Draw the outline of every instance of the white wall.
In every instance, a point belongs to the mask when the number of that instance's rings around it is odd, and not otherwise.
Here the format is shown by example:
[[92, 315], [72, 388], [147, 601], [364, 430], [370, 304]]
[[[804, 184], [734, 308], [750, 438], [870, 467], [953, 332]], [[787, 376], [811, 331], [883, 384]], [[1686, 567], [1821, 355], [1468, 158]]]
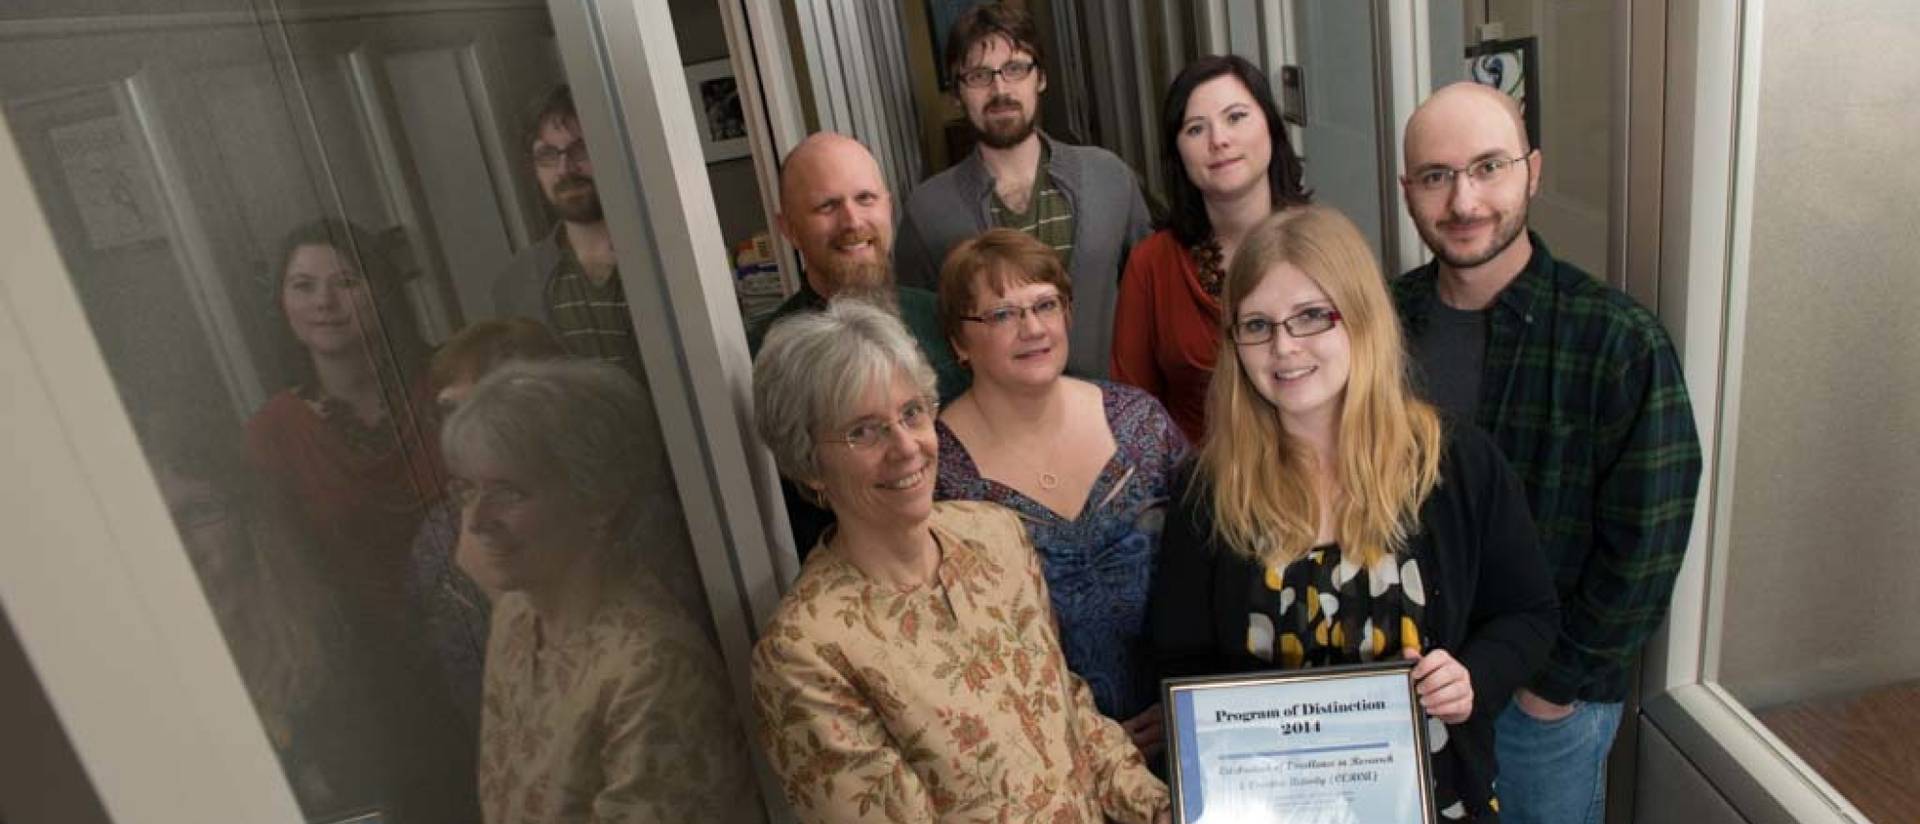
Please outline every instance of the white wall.
[[1920, 105], [1920, 7], [1907, 0], [1866, 0], [1841, 5], [1805, 0], [1769, 0], [1765, 8], [1743, 366], [1739, 379], [1732, 523], [1720, 681], [1751, 707], [1920, 678], [1920, 637], [1911, 618], [1920, 611], [1920, 396], [1920, 277], [1916, 277], [1920, 138], [1913, 121]]

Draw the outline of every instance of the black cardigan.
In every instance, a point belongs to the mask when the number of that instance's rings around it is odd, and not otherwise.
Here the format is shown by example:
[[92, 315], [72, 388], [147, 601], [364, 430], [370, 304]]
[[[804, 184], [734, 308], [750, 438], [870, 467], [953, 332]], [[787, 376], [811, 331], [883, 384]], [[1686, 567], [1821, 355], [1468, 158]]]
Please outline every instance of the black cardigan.
[[[1558, 621], [1555, 591], [1519, 482], [1489, 438], [1473, 427], [1443, 421], [1443, 445], [1439, 484], [1421, 506], [1418, 530], [1406, 547], [1419, 561], [1428, 600], [1426, 633], [1433, 648], [1447, 649], [1469, 672], [1475, 696], [1469, 720], [1450, 728], [1460, 794], [1473, 806], [1482, 806], [1497, 772], [1493, 748], [1494, 720], [1517, 688], [1524, 685], [1545, 662], [1555, 639]], [[1213, 534], [1210, 491], [1190, 463], [1174, 485], [1148, 611], [1148, 643], [1160, 677], [1241, 673], [1277, 668], [1246, 651], [1253, 582], [1265, 574], [1260, 563], [1224, 548]]]

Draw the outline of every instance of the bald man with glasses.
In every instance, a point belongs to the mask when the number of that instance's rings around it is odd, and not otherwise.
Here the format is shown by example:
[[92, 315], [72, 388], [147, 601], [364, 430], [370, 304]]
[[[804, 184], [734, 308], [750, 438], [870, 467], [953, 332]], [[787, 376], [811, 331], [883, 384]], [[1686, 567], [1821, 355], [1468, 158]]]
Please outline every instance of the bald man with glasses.
[[1404, 142], [1406, 174], [1400, 180], [1407, 209], [1435, 259], [1393, 283], [1395, 301], [1427, 396], [1455, 419], [1475, 423], [1492, 436], [1523, 482], [1563, 609], [1556, 647], [1546, 667], [1518, 692], [1496, 722], [1500, 815], [1508, 823], [1597, 824], [1604, 820], [1606, 761], [1642, 646], [1664, 619], [1689, 536], [1702, 458], [1680, 362], [1657, 318], [1627, 295], [1550, 254], [1539, 235], [1527, 229], [1527, 212], [1545, 169], [1541, 151], [1529, 145], [1520, 110], [1511, 98], [1488, 87], [1463, 82], [1437, 91], [1408, 121]]

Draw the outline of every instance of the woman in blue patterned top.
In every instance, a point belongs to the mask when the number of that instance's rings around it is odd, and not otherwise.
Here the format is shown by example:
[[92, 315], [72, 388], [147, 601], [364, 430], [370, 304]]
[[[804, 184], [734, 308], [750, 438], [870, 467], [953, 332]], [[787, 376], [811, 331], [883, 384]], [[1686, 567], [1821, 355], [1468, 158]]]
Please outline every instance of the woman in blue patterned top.
[[1189, 449], [1185, 438], [1155, 398], [1130, 386], [1065, 377], [1073, 286], [1052, 249], [1016, 230], [995, 229], [955, 246], [946, 259], [939, 280], [939, 316], [959, 361], [972, 371], [972, 387], [947, 406], [937, 423], [940, 463], [935, 498], [989, 501], [1019, 513], [1040, 553], [1068, 665], [1090, 685], [1099, 710], [1122, 723], [1143, 753], [1152, 758], [1161, 746], [1159, 695], [1142, 650], [1147, 600], [1171, 478]]

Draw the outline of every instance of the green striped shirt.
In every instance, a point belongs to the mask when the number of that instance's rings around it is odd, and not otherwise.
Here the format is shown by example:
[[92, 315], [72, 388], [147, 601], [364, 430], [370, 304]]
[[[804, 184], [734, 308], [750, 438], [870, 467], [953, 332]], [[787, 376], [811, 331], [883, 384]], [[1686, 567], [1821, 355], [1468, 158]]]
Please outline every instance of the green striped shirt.
[[[1530, 234], [1534, 252], [1526, 267], [1488, 308], [1489, 327], [1475, 422], [1495, 440], [1524, 484], [1544, 552], [1555, 573], [1561, 609], [1561, 631], [1552, 658], [1529, 688], [1553, 702], [1624, 700], [1639, 649], [1664, 619], [1688, 541], [1702, 464], [1701, 450], [1679, 359], [1657, 318], [1626, 295], [1567, 263], [1554, 260], [1538, 236]], [[1419, 340], [1436, 287], [1437, 263], [1429, 263], [1392, 283], [1396, 306], [1412, 340]]]
[[574, 252], [563, 244], [556, 274], [549, 284], [547, 295], [549, 315], [556, 333], [571, 354], [600, 360], [620, 366], [644, 384], [643, 370], [624, 290], [617, 269], [603, 283], [595, 284], [588, 276]]
[[1002, 201], [996, 190], [991, 199], [991, 215], [995, 227], [1016, 229], [1030, 235], [1056, 251], [1063, 267], [1070, 269], [1073, 246], [1074, 216], [1067, 200], [1054, 184], [1046, 171], [1049, 152], [1042, 141], [1043, 151], [1037, 167], [1033, 187], [1025, 212], [1014, 212]]

